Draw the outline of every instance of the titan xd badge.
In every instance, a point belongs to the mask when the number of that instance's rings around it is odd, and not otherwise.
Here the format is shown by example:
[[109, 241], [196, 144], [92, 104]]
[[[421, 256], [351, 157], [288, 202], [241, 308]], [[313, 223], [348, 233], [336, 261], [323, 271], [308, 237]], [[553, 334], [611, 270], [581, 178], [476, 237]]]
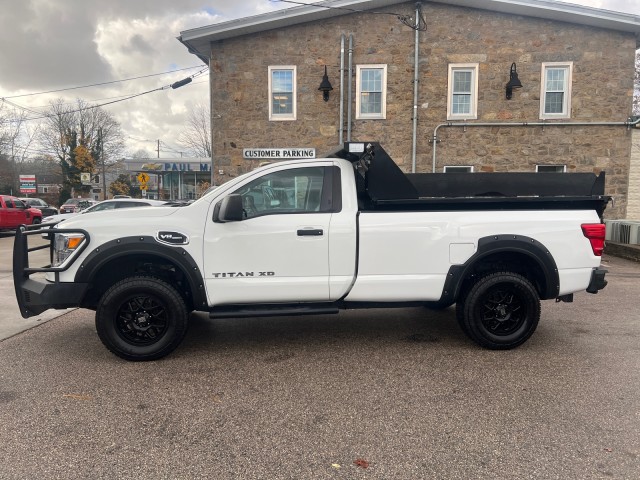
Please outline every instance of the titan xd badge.
[[211, 275], [215, 278], [227, 278], [250, 277], [266, 277], [275, 276], [275, 272], [266, 271], [268, 272], [234, 272], [218, 273], [214, 273]]

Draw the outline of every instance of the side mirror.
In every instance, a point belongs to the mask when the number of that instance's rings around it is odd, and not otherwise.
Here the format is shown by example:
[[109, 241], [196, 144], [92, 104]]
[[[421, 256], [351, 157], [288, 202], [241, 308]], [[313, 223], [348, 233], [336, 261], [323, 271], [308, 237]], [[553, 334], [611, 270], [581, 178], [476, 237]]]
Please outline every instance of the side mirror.
[[238, 194], [232, 194], [227, 196], [215, 206], [213, 221], [217, 223], [223, 223], [243, 220], [244, 216], [242, 198], [242, 196]]

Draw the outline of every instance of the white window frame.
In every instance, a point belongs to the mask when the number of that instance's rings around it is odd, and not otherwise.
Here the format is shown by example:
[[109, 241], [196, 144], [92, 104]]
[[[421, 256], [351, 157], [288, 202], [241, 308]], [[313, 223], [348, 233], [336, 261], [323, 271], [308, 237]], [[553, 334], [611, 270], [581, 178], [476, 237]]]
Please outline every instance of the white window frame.
[[[566, 173], [566, 165], [558, 164], [539, 164], [541, 165], [536, 165], [536, 173], [540, 173], [540, 171], [539, 167], [552, 167], [556, 168], [556, 172], [542, 172], [545, 173]], [[561, 168], [561, 171], [558, 171], [558, 168]]]
[[[447, 107], [447, 120], [458, 120], [477, 119], [478, 103], [478, 81], [479, 63], [455, 63], [448, 65], [448, 84]], [[471, 92], [469, 92], [470, 98], [470, 112], [462, 114], [458, 113], [453, 113], [453, 98], [455, 93], [454, 90], [454, 74], [459, 71], [464, 72], [471, 72], [472, 78]]]
[[[297, 67], [294, 65], [286, 65], [282, 66], [268, 66], [268, 92], [269, 114], [269, 121], [293, 121], [297, 119]], [[273, 106], [272, 75], [274, 71], [278, 71], [280, 70], [288, 70], [292, 71], [293, 82], [292, 85], [292, 113], [281, 114], [273, 112]]]
[[[540, 119], [567, 119], [571, 118], [573, 62], [543, 62], [541, 69], [540, 113]], [[565, 69], [565, 84], [562, 91], [564, 94], [562, 112], [556, 113], [545, 113], [547, 86], [547, 69]]]
[[[444, 166], [443, 171], [445, 173], [473, 173], [474, 171], [474, 166], [464, 165], [451, 165], [447, 166]], [[467, 170], [462, 170], [462, 169], [466, 169]]]
[[[356, 119], [386, 119], [386, 108], [387, 86], [387, 64], [364, 64], [362, 65], [356, 65]], [[362, 93], [361, 88], [362, 84], [361, 80], [362, 70], [371, 70], [376, 69], [382, 70], [382, 80], [381, 103], [381, 113], [361, 113], [361, 97]]]

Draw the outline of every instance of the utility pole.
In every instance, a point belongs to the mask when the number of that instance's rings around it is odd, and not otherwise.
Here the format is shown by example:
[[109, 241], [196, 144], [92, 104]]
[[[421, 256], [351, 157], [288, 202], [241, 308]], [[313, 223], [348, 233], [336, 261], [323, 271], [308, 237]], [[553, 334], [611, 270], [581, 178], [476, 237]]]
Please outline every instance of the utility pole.
[[107, 200], [106, 179], [106, 170], [104, 154], [102, 127], [98, 127], [98, 135], [100, 146], [100, 156], [102, 164], [102, 182], [103, 200]]

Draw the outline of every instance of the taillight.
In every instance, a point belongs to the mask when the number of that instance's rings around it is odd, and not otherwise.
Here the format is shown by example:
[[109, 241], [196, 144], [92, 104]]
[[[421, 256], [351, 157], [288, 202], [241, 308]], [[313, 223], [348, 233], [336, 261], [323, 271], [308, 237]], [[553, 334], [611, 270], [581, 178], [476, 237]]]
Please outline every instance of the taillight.
[[581, 226], [584, 236], [589, 239], [593, 252], [595, 256], [601, 256], [603, 252], [605, 239], [605, 224], [599, 223], [597, 224], [582, 224]]

